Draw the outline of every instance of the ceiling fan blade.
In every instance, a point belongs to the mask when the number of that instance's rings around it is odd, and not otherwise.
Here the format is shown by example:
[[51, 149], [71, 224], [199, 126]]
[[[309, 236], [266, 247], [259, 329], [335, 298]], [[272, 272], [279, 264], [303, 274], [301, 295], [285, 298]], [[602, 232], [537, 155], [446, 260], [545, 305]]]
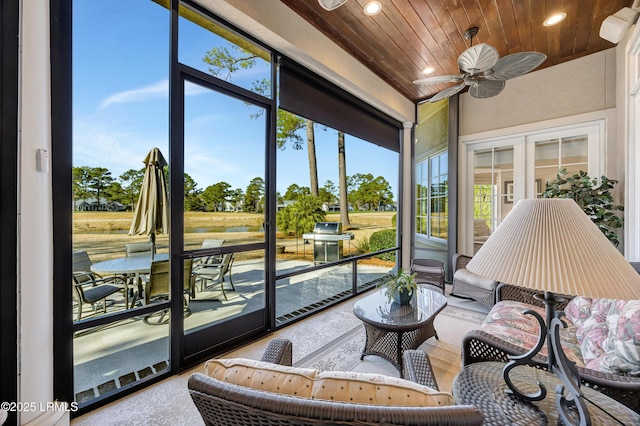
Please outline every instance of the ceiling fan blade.
[[521, 52], [508, 55], [500, 59], [493, 68], [493, 73], [485, 75], [486, 78], [492, 80], [507, 80], [522, 75], [531, 71], [540, 65], [546, 60], [547, 56], [538, 52]]
[[454, 95], [462, 90], [467, 85], [464, 82], [460, 84], [455, 86], [450, 87], [438, 93], [431, 98], [430, 97], [429, 102], [433, 103]]
[[318, 0], [319, 4], [326, 10], [331, 11], [339, 7], [344, 4], [348, 0]]
[[504, 88], [506, 84], [504, 80], [488, 80], [484, 79], [477, 82], [477, 84], [472, 85], [469, 90], [469, 94], [473, 97], [478, 98], [487, 98], [495, 96], [499, 94]]
[[440, 76], [436, 76], [428, 77], [421, 79], [413, 81], [414, 84], [435, 84], [446, 83], [457, 82], [462, 81], [462, 77], [454, 75], [444, 75]]
[[496, 49], [489, 45], [484, 43], [481, 43], [466, 50], [459, 56], [458, 61], [459, 68], [463, 71], [472, 75], [491, 69], [499, 61], [499, 55]]

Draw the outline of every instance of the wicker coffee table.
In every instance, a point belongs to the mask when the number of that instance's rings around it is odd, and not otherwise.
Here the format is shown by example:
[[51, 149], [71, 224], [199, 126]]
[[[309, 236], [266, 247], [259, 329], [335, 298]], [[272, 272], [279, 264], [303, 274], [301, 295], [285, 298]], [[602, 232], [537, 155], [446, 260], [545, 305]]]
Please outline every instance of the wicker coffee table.
[[389, 361], [402, 373], [402, 354], [404, 350], [415, 349], [430, 337], [438, 337], [433, 325], [436, 315], [446, 307], [447, 301], [446, 297], [438, 292], [419, 286], [410, 303], [404, 306], [389, 300], [384, 290], [380, 290], [356, 302], [353, 309], [355, 316], [364, 322], [366, 334], [366, 340], [361, 359], [368, 355], [377, 355]]
[[[522, 391], [527, 393], [537, 391], [536, 382], [543, 384], [547, 390], [546, 398], [537, 402], [524, 402], [511, 395], [505, 393], [506, 385], [501, 372], [506, 364], [497, 362], [483, 362], [467, 365], [455, 378], [452, 387], [452, 392], [457, 404], [465, 404], [474, 405], [481, 410], [485, 418], [485, 425], [560, 425], [555, 390], [557, 385], [563, 383], [556, 376], [546, 371], [526, 366], [520, 366], [513, 369], [510, 376], [516, 386]], [[592, 425], [640, 425], [640, 415], [624, 405], [597, 391], [583, 386], [581, 391], [585, 397]]]

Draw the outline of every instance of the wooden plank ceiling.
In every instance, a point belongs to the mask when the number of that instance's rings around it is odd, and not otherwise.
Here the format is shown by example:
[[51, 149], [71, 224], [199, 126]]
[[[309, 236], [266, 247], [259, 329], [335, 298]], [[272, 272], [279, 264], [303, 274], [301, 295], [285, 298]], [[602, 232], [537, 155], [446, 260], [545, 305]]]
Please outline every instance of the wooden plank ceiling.
[[[495, 47], [501, 56], [524, 51], [536, 51], [546, 54], [548, 58], [538, 69], [554, 65], [613, 47], [613, 44], [599, 37], [599, 31], [602, 21], [625, 6], [630, 7], [634, 0], [381, 0], [383, 10], [375, 16], [368, 16], [362, 11], [368, 0], [350, 0], [333, 11], [324, 10], [316, 0], [280, 0], [408, 98], [416, 102], [429, 98], [449, 85], [416, 85], [411, 82], [426, 76], [421, 71], [428, 67], [436, 68], [432, 75], [459, 74], [457, 58], [470, 44], [462, 35], [472, 25], [480, 28], [472, 44], [486, 43]], [[542, 22], [551, 15], [560, 12], [567, 13], [566, 19], [555, 26], [545, 27]]]

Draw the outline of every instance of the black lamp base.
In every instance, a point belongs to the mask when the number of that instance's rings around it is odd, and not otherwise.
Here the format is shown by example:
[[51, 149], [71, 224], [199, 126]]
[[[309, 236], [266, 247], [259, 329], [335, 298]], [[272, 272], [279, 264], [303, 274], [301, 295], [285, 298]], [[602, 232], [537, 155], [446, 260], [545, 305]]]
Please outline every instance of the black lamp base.
[[510, 356], [510, 360], [503, 370], [503, 377], [508, 387], [507, 392], [524, 401], [539, 401], [545, 398], [547, 394], [545, 386], [538, 383], [538, 391], [531, 393], [523, 393], [514, 385], [509, 376], [512, 369], [520, 365], [529, 365], [533, 363], [532, 358], [537, 355], [546, 341], [548, 356], [548, 369], [558, 377], [565, 385], [558, 385], [556, 389], [556, 401], [561, 419], [565, 425], [573, 425], [586, 426], [591, 425], [590, 417], [580, 389], [580, 378], [574, 362], [568, 360], [562, 349], [560, 341], [560, 329], [566, 327], [560, 318], [563, 314], [563, 311], [555, 312], [555, 305], [564, 300], [551, 292], [545, 292], [544, 295], [535, 295], [536, 299], [541, 300], [545, 306], [546, 322], [536, 310], [526, 310], [522, 313], [531, 315], [538, 321], [540, 328], [540, 335], [537, 343], [530, 351], [518, 356]]

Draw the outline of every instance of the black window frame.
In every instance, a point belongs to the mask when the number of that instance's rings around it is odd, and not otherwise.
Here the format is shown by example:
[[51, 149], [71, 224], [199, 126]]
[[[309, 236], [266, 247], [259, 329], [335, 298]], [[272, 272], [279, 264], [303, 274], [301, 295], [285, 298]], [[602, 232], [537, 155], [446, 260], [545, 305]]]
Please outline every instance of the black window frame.
[[[73, 200], [71, 187], [72, 177], [72, 46], [73, 0], [50, 0], [51, 74], [51, 101], [51, 139], [52, 151], [51, 156], [53, 223], [53, 303], [55, 307], [53, 323], [53, 399], [60, 401], [74, 402], [74, 385], [72, 380], [74, 367], [72, 334], [79, 325], [74, 325], [71, 305], [72, 289], [69, 280], [72, 275], [72, 246], [73, 225], [69, 215]], [[402, 202], [402, 161], [403, 155], [402, 124], [374, 108], [355, 96], [336, 86], [309, 70], [304, 69], [303, 76], [329, 90], [348, 106], [360, 110], [360, 116], [382, 121], [385, 126], [395, 128], [395, 135], [390, 144], [378, 143], [399, 153], [399, 206]], [[271, 51], [273, 58], [283, 57], [278, 51], [249, 36], [245, 32], [204, 8], [188, 0], [165, 0], [170, 6], [172, 39], [166, 53], [171, 56], [171, 79], [178, 77], [183, 66], [179, 62], [176, 55], [178, 7], [180, 2], [204, 13], [208, 16]], [[174, 347], [181, 343], [174, 341], [177, 337], [171, 337], [171, 354], [176, 361], [165, 374], [159, 374], [140, 384], [128, 387], [120, 392], [96, 398], [70, 415], [75, 417], [121, 398], [168, 377], [192, 365], [180, 365], [180, 352]], [[271, 196], [268, 207], [268, 222], [275, 222], [276, 201], [275, 196], [275, 133], [268, 147], [267, 191]], [[276, 271], [274, 267], [266, 276], [269, 301], [268, 312], [271, 331], [276, 329], [275, 312], [275, 293]], [[268, 257], [275, 259], [275, 226], [267, 228], [270, 240]], [[112, 321], [128, 314], [115, 314], [108, 318], [89, 321], [79, 327], [87, 327]], [[270, 121], [275, 129], [275, 107]], [[401, 218], [398, 216], [398, 229], [401, 229]], [[180, 309], [178, 297], [174, 304]], [[398, 242], [402, 238], [398, 231]], [[277, 81], [274, 71], [273, 81]], [[362, 138], [371, 142], [371, 138]]]
[[[0, 384], [0, 402], [18, 402], [18, 353], [17, 252], [18, 241], [17, 234], [17, 197], [18, 133], [18, 109], [19, 53], [18, 49], [19, 33], [19, 1], [5, 1], [0, 3], [0, 53], [2, 59], [0, 63], [0, 79], [2, 83], [0, 88], [0, 173], [3, 183], [0, 192], [0, 222], [2, 226], [0, 232], [0, 309], [0, 341], [3, 349], [0, 353]], [[8, 412], [7, 424], [17, 424], [17, 412]]]

